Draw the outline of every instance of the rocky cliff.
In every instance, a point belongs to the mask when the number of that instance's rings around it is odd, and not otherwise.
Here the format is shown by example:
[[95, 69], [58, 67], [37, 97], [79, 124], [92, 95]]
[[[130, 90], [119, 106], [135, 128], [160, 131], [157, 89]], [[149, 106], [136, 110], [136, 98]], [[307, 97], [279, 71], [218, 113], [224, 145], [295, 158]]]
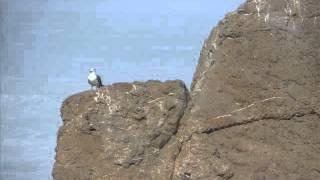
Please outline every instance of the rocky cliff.
[[64, 102], [61, 109], [63, 124], [59, 131], [56, 161], [53, 172], [54, 179], [123, 179], [170, 179], [172, 175], [172, 171], [174, 164], [174, 160], [178, 153], [176, 144], [171, 143], [175, 141], [174, 136], [178, 129], [180, 121], [189, 100], [189, 93], [182, 81], [168, 81], [163, 83], [156, 81], [147, 81], [149, 82], [121, 83], [115, 84], [101, 88], [97, 91], [89, 91], [80, 93], [67, 98]]
[[184, 176], [188, 179], [233, 179], [237, 180], [258, 179], [266, 179], [270, 180], [283, 179], [291, 180], [296, 179], [320, 179], [320, 46], [320, 24], [318, 20], [320, 13], [320, 1], [316, 0], [249, 0], [236, 11], [227, 15], [212, 32], [210, 36], [204, 45], [197, 70], [194, 77], [190, 107], [190, 114], [186, 115], [177, 136], [184, 141], [175, 164], [174, 179], [180, 179]]
[[234, 12], [227, 15], [210, 34], [203, 47], [190, 92], [190, 97], [183, 83], [179, 81], [160, 82], [152, 81], [144, 83], [120, 84], [105, 87], [96, 92], [90, 91], [71, 96], [64, 102], [61, 110], [64, 124], [59, 131], [56, 161], [53, 172], [54, 179], [193, 179], [278, 180], [320, 180], [320, 27], [320, 0], [249, 0]]

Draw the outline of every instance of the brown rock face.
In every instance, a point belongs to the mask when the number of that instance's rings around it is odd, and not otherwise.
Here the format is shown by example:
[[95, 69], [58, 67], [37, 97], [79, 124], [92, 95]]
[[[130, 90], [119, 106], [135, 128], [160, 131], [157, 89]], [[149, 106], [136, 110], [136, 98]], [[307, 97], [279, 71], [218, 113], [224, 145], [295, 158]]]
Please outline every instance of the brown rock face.
[[149, 81], [145, 83], [138, 82], [130, 84], [125, 83], [104, 87], [96, 91], [88, 91], [74, 95], [65, 100], [61, 109], [62, 116], [64, 123], [59, 131], [56, 161], [53, 172], [54, 179], [157, 179], [171, 179], [174, 160], [178, 152], [176, 146], [172, 142], [176, 140], [172, 138], [176, 133], [182, 116], [187, 105], [189, 95], [187, 90], [181, 81], [168, 81], [164, 83], [156, 81]]
[[227, 15], [212, 32], [204, 45], [191, 89], [191, 101], [183, 83], [179, 81], [170, 81], [163, 83], [151, 81], [145, 83], [117, 84], [100, 89], [97, 93], [93, 91], [84, 92], [70, 97], [64, 103], [61, 110], [64, 123], [59, 132], [56, 161], [53, 172], [54, 179], [131, 179], [220, 180], [320, 180], [320, 0], [249, 0], [236, 11]]
[[300, 179], [311, 180], [320, 179], [320, 66], [320, 23], [318, 19], [320, 14], [320, 1], [316, 0], [252, 0], [244, 4], [235, 12], [228, 15], [213, 31], [204, 46], [193, 82], [190, 108], [184, 119], [177, 138], [183, 139], [181, 150], [175, 164], [175, 169], [173, 179], [197, 179], [274, 180], [296, 180]]

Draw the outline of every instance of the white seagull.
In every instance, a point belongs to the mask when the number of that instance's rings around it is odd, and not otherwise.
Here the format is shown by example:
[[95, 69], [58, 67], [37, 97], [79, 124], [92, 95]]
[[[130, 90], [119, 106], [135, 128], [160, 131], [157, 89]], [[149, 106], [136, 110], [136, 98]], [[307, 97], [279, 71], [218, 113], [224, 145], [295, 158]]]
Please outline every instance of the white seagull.
[[103, 86], [101, 80], [100, 76], [96, 74], [96, 72], [95, 68], [90, 68], [89, 71], [88, 79], [88, 83], [91, 85], [91, 89], [93, 89], [94, 85], [97, 88], [99, 88]]

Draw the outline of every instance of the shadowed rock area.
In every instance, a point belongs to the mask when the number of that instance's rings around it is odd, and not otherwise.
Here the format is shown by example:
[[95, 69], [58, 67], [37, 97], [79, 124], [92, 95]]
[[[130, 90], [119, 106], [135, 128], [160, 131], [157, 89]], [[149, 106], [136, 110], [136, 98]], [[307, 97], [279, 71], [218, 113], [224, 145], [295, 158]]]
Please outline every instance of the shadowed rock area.
[[61, 109], [63, 124], [59, 131], [56, 161], [53, 172], [54, 179], [147, 179], [169, 179], [172, 173], [174, 158], [177, 153], [177, 148], [170, 143], [172, 137], [177, 131], [179, 124], [181, 118], [187, 105], [189, 94], [184, 84], [180, 81], [168, 81], [163, 83], [156, 81], [149, 81], [145, 83], [138, 82], [132, 83], [123, 83], [115, 84], [101, 88], [97, 91], [89, 91], [80, 93], [67, 98], [64, 102]]
[[56, 161], [53, 172], [54, 179], [142, 179], [211, 180], [320, 180], [320, 27], [320, 0], [249, 0], [236, 11], [227, 15], [210, 34], [203, 47], [192, 85], [190, 97], [183, 83], [179, 81], [170, 81], [163, 83], [152, 81], [144, 83], [116, 84], [102, 88], [98, 92], [90, 91], [71, 96], [64, 102], [61, 110], [64, 123], [59, 132]]

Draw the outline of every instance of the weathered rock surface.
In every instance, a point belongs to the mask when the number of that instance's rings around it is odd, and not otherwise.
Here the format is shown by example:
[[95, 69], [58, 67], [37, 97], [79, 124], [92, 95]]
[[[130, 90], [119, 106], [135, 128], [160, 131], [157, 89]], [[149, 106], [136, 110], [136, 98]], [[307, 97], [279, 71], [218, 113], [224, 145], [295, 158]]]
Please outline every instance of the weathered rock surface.
[[114, 84], [110, 86], [104, 87], [96, 91], [89, 91], [80, 93], [72, 96], [65, 100], [61, 109], [63, 124], [59, 131], [56, 161], [53, 172], [54, 179], [167, 179], [171, 178], [174, 161], [177, 154], [177, 147], [169, 141], [176, 134], [179, 124], [181, 118], [187, 105], [189, 96], [188, 91], [185, 86], [181, 81], [168, 81], [164, 83], [156, 81], [149, 81], [145, 83], [136, 82], [131, 84], [125, 83]]
[[320, 178], [320, 24], [318, 20], [320, 13], [320, 0], [249, 0], [235, 12], [227, 15], [212, 32], [209, 38], [204, 45], [193, 83], [191, 101], [188, 111], [183, 119], [177, 135], [179, 139], [183, 139], [181, 150], [176, 161], [173, 179], [198, 179], [273, 180], [282, 179], [295, 180], [316, 180]]
[[59, 132], [56, 161], [53, 173], [55, 179], [144, 179], [225, 180], [229, 179], [242, 180], [320, 180], [320, 0], [249, 0], [236, 11], [227, 15], [212, 32], [203, 47], [191, 89], [191, 101], [183, 83], [176, 81], [163, 83], [152, 81], [146, 83], [118, 84], [102, 88], [97, 95], [93, 90], [72, 96], [65, 101], [62, 108], [62, 116], [64, 123]]

